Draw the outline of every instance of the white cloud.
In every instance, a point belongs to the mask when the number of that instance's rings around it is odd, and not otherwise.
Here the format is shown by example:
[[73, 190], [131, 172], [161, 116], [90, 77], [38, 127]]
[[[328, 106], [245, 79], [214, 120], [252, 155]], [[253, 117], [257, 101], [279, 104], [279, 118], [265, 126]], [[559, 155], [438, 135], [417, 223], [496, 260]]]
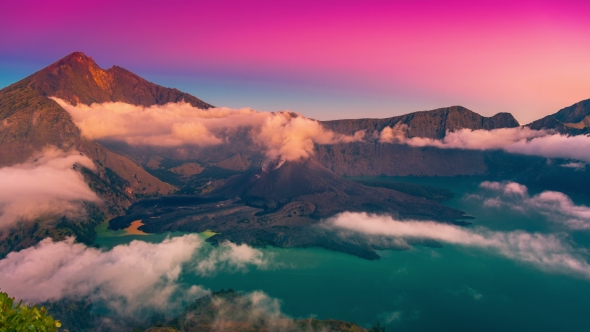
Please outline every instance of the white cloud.
[[566, 163], [559, 166], [567, 168], [572, 168], [576, 170], [584, 170], [586, 166], [586, 164], [581, 162], [568, 162], [570, 163]]
[[480, 184], [480, 187], [494, 192], [496, 196], [484, 199], [484, 205], [488, 207], [496, 207], [507, 206], [513, 209], [523, 211], [534, 211], [539, 212], [547, 216], [550, 221], [561, 223], [571, 229], [578, 230], [590, 230], [590, 207], [582, 205], [577, 205], [566, 195], [560, 192], [550, 191], [545, 191], [536, 195], [530, 196], [526, 186], [513, 182], [495, 182], [485, 181]]
[[403, 313], [402, 311], [391, 311], [393, 312], [389, 312], [379, 315], [384, 319], [385, 323], [386, 324], [390, 324], [393, 322], [401, 320]]
[[582, 135], [575, 136], [557, 135], [547, 135], [549, 136], [540, 137], [527, 141], [524, 140], [516, 142], [506, 147], [505, 150], [509, 152], [530, 155], [534, 155], [552, 158], [574, 159], [586, 162], [590, 162], [590, 136]]
[[196, 267], [197, 273], [201, 275], [210, 275], [220, 270], [232, 271], [233, 270], [239, 270], [244, 271], [250, 264], [262, 269], [265, 268], [269, 265], [269, 261], [260, 250], [255, 249], [245, 244], [239, 245], [226, 241], [221, 243], [217, 249], [212, 251], [207, 258], [199, 261]]
[[[271, 297], [261, 291], [254, 291], [238, 297], [234, 297], [227, 300], [221, 296], [213, 299], [212, 305], [214, 309], [212, 313], [213, 317], [212, 328], [213, 331], [224, 331], [235, 330], [237, 326], [245, 330], [254, 329], [268, 331], [291, 331], [298, 330], [295, 325], [295, 322], [281, 312], [281, 304], [279, 300]], [[192, 325], [190, 322], [191, 318], [189, 315], [185, 324]], [[311, 328], [306, 330], [313, 331], [316, 329]]]
[[83, 176], [72, 167], [77, 164], [92, 169], [96, 168], [89, 158], [74, 151], [68, 153], [54, 149], [48, 149], [29, 162], [0, 168], [0, 182], [2, 186], [0, 193], [0, 230], [9, 227], [19, 220], [30, 220], [47, 215], [65, 215], [70, 217], [82, 215], [83, 211], [81, 202], [98, 202], [99, 198], [92, 191], [85, 182]]
[[491, 231], [482, 227], [471, 229], [429, 221], [402, 221], [396, 220], [389, 216], [346, 212], [327, 219], [325, 226], [335, 229], [341, 229], [371, 236], [384, 236], [396, 238], [412, 238], [429, 239], [461, 246], [484, 249], [518, 261], [533, 265], [542, 270], [573, 275], [590, 279], [590, 266], [587, 261], [584, 252], [576, 249], [566, 242], [563, 236], [551, 234], [530, 233], [522, 231], [504, 232]]
[[195, 267], [202, 261], [209, 261], [208, 273], [221, 270], [245, 269], [247, 265], [269, 264], [261, 252], [244, 245], [239, 246], [226, 242], [221, 249], [214, 249], [207, 254], [202, 250], [204, 241], [196, 233], [180, 237], [169, 238], [159, 243], [150, 243], [139, 241], [133, 241], [125, 245], [118, 245], [108, 251], [93, 248], [74, 242], [73, 237], [57, 243], [47, 238], [34, 247], [11, 253], [0, 262], [1, 271], [0, 288], [11, 295], [30, 303], [36, 303], [50, 300], [90, 298], [94, 302], [100, 303], [122, 315], [135, 315], [147, 309], [171, 311], [181, 309], [183, 304], [209, 292], [199, 286], [182, 284], [179, 280], [182, 271], [195, 271]]
[[492, 129], [494, 130], [479, 130], [463, 129], [452, 132], [447, 132], [445, 137], [441, 140], [418, 137], [407, 138], [408, 125], [398, 123], [393, 127], [386, 127], [381, 131], [379, 141], [383, 143], [390, 143], [405, 144], [416, 147], [432, 146], [444, 149], [496, 150], [502, 149], [511, 153], [540, 156], [550, 158], [574, 159], [590, 163], [590, 136], [581, 135], [575, 136], [570, 136], [558, 134], [553, 134], [549, 131], [543, 130], [533, 130], [527, 127]]
[[123, 141], [135, 145], [172, 146], [192, 145], [201, 146], [211, 146], [225, 143], [231, 135], [235, 134], [238, 128], [249, 128], [250, 138], [263, 149], [269, 159], [297, 160], [314, 154], [314, 144], [330, 144], [363, 140], [363, 130], [352, 136], [343, 135], [324, 129], [319, 122], [291, 112], [259, 112], [246, 108], [242, 109], [214, 108], [203, 110], [184, 102], [146, 107], [117, 102], [87, 105], [81, 104], [73, 106], [58, 98], [52, 98], [71, 114], [74, 121], [86, 137], [93, 139], [106, 139]]

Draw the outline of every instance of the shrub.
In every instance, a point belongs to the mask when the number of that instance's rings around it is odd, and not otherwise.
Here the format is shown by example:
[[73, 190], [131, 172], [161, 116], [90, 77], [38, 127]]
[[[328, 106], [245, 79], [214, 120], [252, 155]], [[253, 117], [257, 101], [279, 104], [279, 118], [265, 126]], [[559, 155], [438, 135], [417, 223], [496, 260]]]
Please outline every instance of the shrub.
[[52, 332], [57, 331], [61, 324], [59, 321], [55, 320], [49, 315], [44, 307], [39, 308], [36, 306], [31, 307], [22, 304], [22, 300], [15, 304], [15, 299], [9, 297], [5, 292], [0, 292], [0, 332], [18, 332], [22, 331], [41, 332]]

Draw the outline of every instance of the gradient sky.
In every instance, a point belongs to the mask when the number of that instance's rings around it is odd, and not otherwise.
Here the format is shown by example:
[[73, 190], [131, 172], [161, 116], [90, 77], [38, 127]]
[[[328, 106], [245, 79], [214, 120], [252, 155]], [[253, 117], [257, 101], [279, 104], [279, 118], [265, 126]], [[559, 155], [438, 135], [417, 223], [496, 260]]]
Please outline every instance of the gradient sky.
[[590, 97], [590, 1], [511, 1], [259, 1], [253, 4], [246, 1], [34, 1], [4, 1], [0, 9], [0, 87], [6, 86], [74, 51], [81, 51], [92, 57], [103, 68], [119, 65], [161, 85], [179, 88], [217, 106], [250, 107], [263, 111], [290, 110], [319, 119], [384, 117], [459, 104], [487, 116], [500, 112], [511, 112], [523, 124]]

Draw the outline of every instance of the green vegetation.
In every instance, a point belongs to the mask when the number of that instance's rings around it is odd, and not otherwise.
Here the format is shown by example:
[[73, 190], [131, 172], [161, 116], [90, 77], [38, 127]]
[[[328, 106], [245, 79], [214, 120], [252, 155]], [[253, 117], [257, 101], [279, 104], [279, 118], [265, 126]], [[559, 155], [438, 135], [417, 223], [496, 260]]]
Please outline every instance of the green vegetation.
[[9, 297], [5, 292], [0, 292], [0, 332], [7, 332], [29, 331], [33, 332], [40, 331], [46, 332], [57, 331], [60, 326], [61, 328], [61, 323], [46, 313], [48, 311], [43, 307], [38, 308], [37, 306], [30, 307], [22, 304], [22, 300], [15, 304], [15, 299]]

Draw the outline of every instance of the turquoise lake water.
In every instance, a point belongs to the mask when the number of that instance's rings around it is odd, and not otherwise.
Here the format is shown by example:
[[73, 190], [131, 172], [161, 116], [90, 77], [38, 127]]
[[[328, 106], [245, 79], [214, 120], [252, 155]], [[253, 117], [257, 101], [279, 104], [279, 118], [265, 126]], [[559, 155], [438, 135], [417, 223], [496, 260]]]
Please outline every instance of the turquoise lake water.
[[[544, 272], [532, 266], [478, 249], [444, 244], [442, 248], [430, 248], [418, 246], [406, 251], [380, 251], [381, 260], [369, 261], [352, 256], [320, 249], [271, 248], [261, 249], [267, 254], [274, 255], [273, 260], [282, 266], [261, 271], [251, 267], [248, 272], [220, 273], [210, 277], [201, 277], [185, 272], [180, 282], [204, 286], [210, 290], [231, 289], [243, 291], [261, 290], [282, 301], [282, 312], [292, 317], [315, 317], [347, 320], [369, 327], [379, 321], [386, 324], [389, 331], [590, 331], [590, 321], [587, 317], [590, 307], [590, 281], [562, 274]], [[467, 199], [466, 195], [478, 193], [479, 178], [388, 178], [393, 181], [401, 181], [447, 188], [455, 193], [455, 198], [445, 203], [475, 217], [473, 223], [493, 230], [508, 231], [519, 229], [531, 232], [551, 233], [564, 231], [540, 214], [526, 214], [507, 209], [484, 208], [481, 200]], [[161, 234], [145, 236], [99, 236], [97, 245], [107, 248], [136, 239], [157, 243], [166, 237], [180, 234]], [[590, 237], [585, 232], [575, 232], [571, 239], [581, 246], [590, 248]], [[590, 205], [587, 197], [572, 197], [577, 204]]]

